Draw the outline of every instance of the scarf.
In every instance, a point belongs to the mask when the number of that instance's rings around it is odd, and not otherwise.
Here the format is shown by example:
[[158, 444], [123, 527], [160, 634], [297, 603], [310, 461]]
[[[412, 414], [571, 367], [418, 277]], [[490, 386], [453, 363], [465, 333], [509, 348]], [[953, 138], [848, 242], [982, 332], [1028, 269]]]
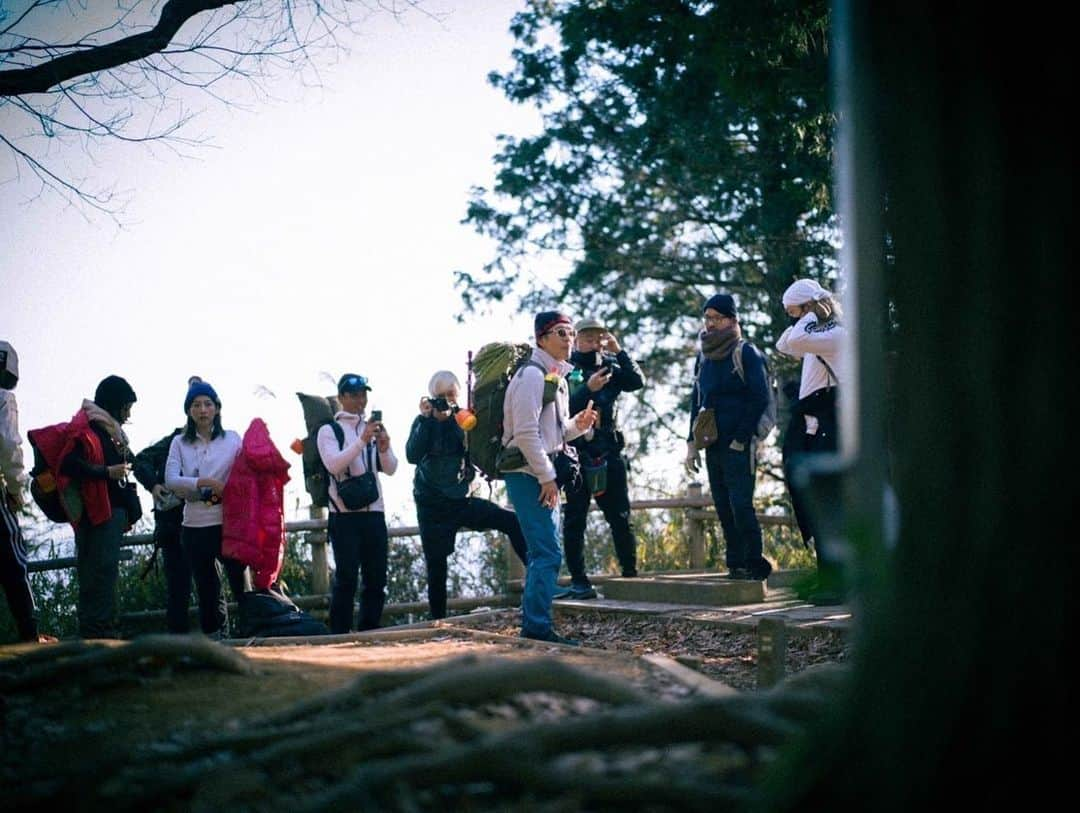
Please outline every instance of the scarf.
[[105, 429], [122, 455], [126, 459], [129, 446], [127, 437], [120, 425], [109, 413], [93, 401], [85, 399], [82, 405], [82, 409], [91, 423], [95, 423]]
[[716, 361], [725, 358], [730, 355], [737, 343], [741, 338], [741, 330], [738, 322], [734, 322], [726, 328], [718, 329], [703, 330], [699, 335], [702, 354], [704, 358]]

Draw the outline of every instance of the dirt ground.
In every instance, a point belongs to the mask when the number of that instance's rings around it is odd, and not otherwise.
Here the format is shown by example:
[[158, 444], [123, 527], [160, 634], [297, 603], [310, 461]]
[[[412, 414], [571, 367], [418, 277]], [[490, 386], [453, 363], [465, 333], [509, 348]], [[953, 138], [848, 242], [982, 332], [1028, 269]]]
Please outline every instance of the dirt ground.
[[[4, 754], [20, 754], [0, 764], [0, 785], [19, 790], [9, 797], [21, 809], [52, 808], [57, 801], [82, 809], [144, 809], [161, 805], [161, 799], [138, 790], [140, 771], [156, 770], [160, 758], [194, 751], [221, 752], [216, 760], [238, 758], [225, 744], [258, 730], [272, 730], [274, 742], [283, 735], [268, 722], [289, 710], [308, 738], [333, 729], [340, 718], [326, 713], [337, 695], [355, 690], [358, 680], [452, 664], [453, 668], [425, 672], [452, 681], [456, 670], [464, 677], [525, 667], [526, 683], [551, 671], [553, 683], [540, 683], [532, 695], [487, 698], [484, 685], [466, 687], [471, 711], [449, 727], [479, 727], [490, 734], [494, 725], [531, 725], [603, 711], [623, 689], [664, 705], [723, 695], [731, 689], [752, 690], [756, 683], [756, 635], [682, 621], [583, 613], [559, 614], [559, 631], [588, 644], [578, 649], [518, 640], [518, 612], [506, 609], [429, 630], [400, 630], [321, 645], [256, 645], [225, 650], [231, 662], [152, 653], [113, 664], [87, 662], [85, 668], [71, 668], [77, 658], [97, 658], [122, 651], [124, 644], [72, 651], [70, 658], [45, 658], [47, 648], [7, 647], [0, 649], [0, 741]], [[817, 663], [844, 661], [848, 649], [842, 635], [824, 629], [818, 634], [793, 636], [788, 643], [786, 669], [791, 674]], [[168, 775], [191, 775], [173, 809], [216, 809], [219, 803], [237, 808], [235, 797], [195, 803], [205, 792], [190, 754], [181, 768], [160, 768]], [[559, 697], [557, 666], [588, 676], [584, 688], [570, 697]], [[341, 777], [331, 771], [308, 789], [326, 794]], [[410, 798], [400, 808], [439, 809], [437, 798]], [[459, 740], [447, 734], [447, 747], [459, 747]], [[27, 651], [39, 662], [24, 663]], [[420, 730], [431, 722], [411, 721]], [[199, 646], [223, 650], [204, 641]]]

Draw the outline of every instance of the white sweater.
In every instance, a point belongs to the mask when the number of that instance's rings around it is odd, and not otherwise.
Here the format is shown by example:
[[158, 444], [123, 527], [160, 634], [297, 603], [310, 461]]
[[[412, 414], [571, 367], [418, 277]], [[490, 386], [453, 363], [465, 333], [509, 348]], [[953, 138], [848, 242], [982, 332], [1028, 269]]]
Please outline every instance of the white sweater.
[[[333, 419], [343, 428], [345, 443], [340, 450], [331, 425], [322, 426], [317, 436], [317, 448], [323, 464], [331, 475], [329, 490], [331, 511], [340, 511], [336, 479], [348, 476], [358, 476], [367, 471], [367, 454], [360, 438], [367, 423], [362, 416], [340, 410]], [[378, 452], [377, 447], [372, 449], [371, 458], [373, 462], [378, 457], [377, 470], [391, 476], [397, 471], [398, 461], [391, 447], [385, 452]], [[378, 499], [370, 505], [354, 512], [385, 512], [380, 478], [376, 476], [379, 493]], [[341, 513], [354, 513], [347, 509]]]
[[[777, 349], [786, 355], [803, 360], [799, 393], [800, 399], [828, 386], [835, 386], [846, 381], [846, 364], [842, 351], [847, 329], [841, 324], [831, 320], [820, 325], [816, 314], [809, 312], [801, 317], [796, 324], [784, 331], [777, 342]], [[830, 376], [822, 360], [831, 368], [837, 379]]]
[[556, 472], [548, 455], [562, 448], [564, 444], [584, 434], [569, 418], [569, 396], [565, 376], [574, 369], [572, 364], [555, 360], [550, 354], [539, 348], [534, 348], [531, 358], [547, 371], [554, 371], [561, 377], [554, 402], [544, 405], [543, 398], [545, 373], [528, 363], [511, 379], [505, 395], [503, 407], [504, 431], [502, 441], [504, 446], [520, 448], [529, 464], [515, 471], [532, 474], [541, 484], [556, 480]]
[[18, 412], [15, 396], [12, 391], [0, 388], [0, 499], [4, 490], [14, 493], [21, 489], [26, 478], [21, 445], [22, 441], [18, 427]]
[[207, 477], [226, 482], [241, 447], [241, 438], [235, 431], [227, 430], [224, 434], [209, 441], [197, 436], [193, 443], [184, 442], [183, 434], [176, 435], [171, 442], [165, 470], [165, 487], [185, 499], [183, 515], [183, 525], [189, 527], [208, 527], [222, 524], [222, 504], [207, 505], [201, 500], [196, 483], [199, 478]]

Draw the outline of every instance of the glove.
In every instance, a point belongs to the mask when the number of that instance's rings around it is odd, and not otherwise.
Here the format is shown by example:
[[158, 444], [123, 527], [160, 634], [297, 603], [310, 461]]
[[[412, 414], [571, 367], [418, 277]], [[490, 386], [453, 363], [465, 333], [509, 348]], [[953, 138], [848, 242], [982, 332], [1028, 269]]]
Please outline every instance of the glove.
[[688, 475], [693, 476], [697, 474], [700, 470], [700, 463], [699, 454], [693, 442], [687, 442], [687, 451], [684, 465]]

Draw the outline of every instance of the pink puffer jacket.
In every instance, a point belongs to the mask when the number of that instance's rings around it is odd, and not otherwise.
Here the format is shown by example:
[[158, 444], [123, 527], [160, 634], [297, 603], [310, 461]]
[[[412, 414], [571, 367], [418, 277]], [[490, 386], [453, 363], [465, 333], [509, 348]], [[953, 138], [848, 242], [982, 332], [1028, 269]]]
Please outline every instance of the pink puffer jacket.
[[289, 465], [275, 447], [264, 422], [255, 417], [244, 434], [241, 447], [223, 492], [223, 530], [222, 555], [237, 560], [251, 567], [255, 589], [266, 589], [275, 581], [281, 568], [285, 538], [283, 500], [283, 487], [290, 478], [287, 472]]

